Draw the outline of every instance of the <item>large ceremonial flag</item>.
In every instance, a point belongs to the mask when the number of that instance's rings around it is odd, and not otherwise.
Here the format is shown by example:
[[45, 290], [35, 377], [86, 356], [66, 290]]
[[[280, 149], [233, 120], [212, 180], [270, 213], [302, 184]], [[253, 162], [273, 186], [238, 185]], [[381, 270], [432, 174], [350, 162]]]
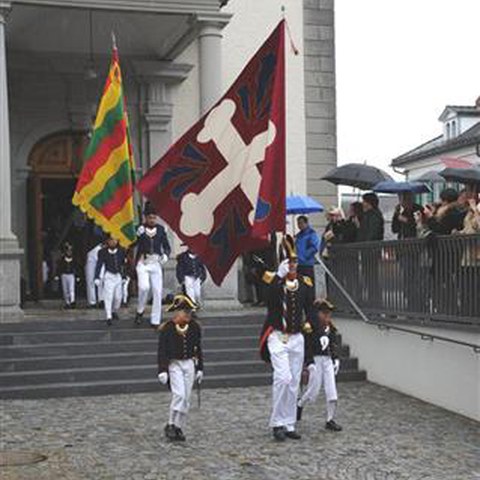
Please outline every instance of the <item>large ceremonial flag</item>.
[[133, 192], [135, 165], [131, 146], [127, 113], [117, 48], [114, 46], [110, 68], [96, 117], [92, 137], [85, 154], [85, 162], [77, 184], [72, 202], [105, 231], [118, 240], [121, 246], [127, 247], [136, 240], [134, 220], [135, 220]]
[[139, 190], [152, 202], [158, 213], [187, 245], [203, 260], [216, 284], [220, 284], [237, 257], [242, 253], [266, 245], [268, 233], [285, 230], [285, 111], [284, 36], [285, 24], [283, 20], [250, 61], [227, 92], [210, 111], [185, 133], [147, 173], [138, 184]]

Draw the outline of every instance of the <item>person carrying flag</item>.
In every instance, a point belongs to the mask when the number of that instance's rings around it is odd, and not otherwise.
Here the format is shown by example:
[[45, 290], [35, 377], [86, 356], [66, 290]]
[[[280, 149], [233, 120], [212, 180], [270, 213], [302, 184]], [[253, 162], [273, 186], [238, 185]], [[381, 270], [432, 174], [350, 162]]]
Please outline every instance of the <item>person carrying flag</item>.
[[157, 222], [157, 215], [151, 204], [147, 202], [144, 209], [145, 223], [138, 228], [137, 233], [138, 238], [137, 241], [136, 268], [138, 283], [138, 300], [137, 311], [135, 319], [136, 325], [141, 323], [150, 292], [151, 291], [153, 296], [153, 300], [150, 323], [152, 327], [156, 328], [160, 325], [162, 308], [163, 278], [162, 266], [166, 263], [171, 252], [171, 248], [166, 235], [164, 227]]
[[203, 263], [197, 255], [188, 248], [186, 251], [178, 255], [177, 260], [176, 273], [177, 281], [183, 286], [185, 295], [187, 295], [199, 305], [201, 301], [201, 285], [206, 281], [206, 269]]
[[297, 411], [297, 400], [303, 366], [305, 358], [304, 335], [312, 330], [309, 321], [313, 305], [314, 295], [313, 283], [310, 278], [297, 273], [298, 259], [295, 249], [295, 244], [292, 237], [288, 235], [282, 240], [279, 258], [283, 258], [276, 273], [267, 271], [263, 274], [263, 279], [267, 285], [267, 316], [262, 331], [260, 343], [261, 355], [264, 360], [271, 362], [273, 369], [273, 387], [272, 410], [270, 422], [275, 440], [284, 442], [287, 438], [297, 440], [301, 438], [300, 434], [295, 430]]
[[170, 441], [186, 441], [183, 431], [185, 427], [190, 404], [190, 400], [194, 381], [201, 383], [203, 378], [203, 361], [200, 324], [193, 317], [193, 313], [198, 306], [186, 295], [177, 295], [167, 311], [175, 311], [173, 318], [161, 325], [158, 344], [158, 379], [161, 384], [168, 384], [172, 394], [169, 419], [164, 431], [166, 438]]

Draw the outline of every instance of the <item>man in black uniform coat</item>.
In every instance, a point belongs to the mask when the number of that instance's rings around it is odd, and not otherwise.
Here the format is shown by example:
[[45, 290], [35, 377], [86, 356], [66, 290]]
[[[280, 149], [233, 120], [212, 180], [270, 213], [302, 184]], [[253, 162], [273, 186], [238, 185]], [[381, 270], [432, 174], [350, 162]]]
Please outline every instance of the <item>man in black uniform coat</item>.
[[273, 369], [273, 389], [272, 410], [270, 425], [273, 429], [273, 436], [278, 441], [284, 441], [288, 438], [297, 440], [302, 437], [295, 431], [296, 417], [296, 404], [304, 361], [304, 333], [309, 332], [311, 328], [308, 322], [314, 299], [313, 281], [309, 277], [298, 275], [297, 270], [298, 261], [293, 239], [287, 235], [282, 242], [280, 258], [285, 258], [281, 262], [276, 273], [265, 271], [263, 278], [268, 287], [267, 296], [267, 316], [262, 331], [260, 343], [262, 359], [271, 362]]

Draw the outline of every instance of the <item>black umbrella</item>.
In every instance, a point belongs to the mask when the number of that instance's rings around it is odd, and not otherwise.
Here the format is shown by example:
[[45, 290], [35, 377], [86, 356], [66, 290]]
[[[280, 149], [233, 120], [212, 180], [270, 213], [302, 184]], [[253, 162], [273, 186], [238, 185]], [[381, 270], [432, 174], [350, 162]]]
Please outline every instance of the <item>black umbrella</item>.
[[351, 163], [333, 169], [321, 178], [336, 185], [345, 185], [355, 187], [364, 190], [372, 189], [375, 185], [382, 181], [393, 181], [393, 178], [389, 174], [378, 168], [362, 164]]
[[439, 173], [442, 177], [451, 182], [456, 182], [464, 184], [480, 184], [480, 167], [474, 167], [472, 168], [446, 168]]

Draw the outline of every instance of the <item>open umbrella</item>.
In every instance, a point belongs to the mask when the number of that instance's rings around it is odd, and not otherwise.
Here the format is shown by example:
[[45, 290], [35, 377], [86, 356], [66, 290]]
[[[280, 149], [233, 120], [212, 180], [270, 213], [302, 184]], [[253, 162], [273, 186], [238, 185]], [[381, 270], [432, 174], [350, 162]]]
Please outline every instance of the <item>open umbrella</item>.
[[413, 182], [428, 183], [445, 183], [445, 178], [442, 177], [439, 173], [439, 172], [433, 170], [429, 170], [431, 171], [428, 171], [416, 178], [412, 179]]
[[286, 204], [287, 214], [295, 215], [296, 214], [305, 214], [318, 212], [322, 212], [324, 209], [323, 205], [322, 205], [312, 198], [307, 196], [288, 196], [286, 199]]
[[362, 164], [350, 163], [333, 169], [321, 178], [336, 185], [343, 185], [355, 187], [364, 190], [370, 189], [381, 181], [394, 179], [389, 174], [378, 168], [371, 166]]
[[406, 182], [386, 181], [382, 181], [373, 187], [373, 191], [381, 193], [404, 193], [408, 192], [415, 193], [427, 193], [431, 191], [431, 190], [426, 184], [418, 182]]
[[461, 183], [464, 184], [480, 184], [480, 167], [473, 167], [471, 168], [446, 168], [439, 173], [440, 175], [448, 181]]

